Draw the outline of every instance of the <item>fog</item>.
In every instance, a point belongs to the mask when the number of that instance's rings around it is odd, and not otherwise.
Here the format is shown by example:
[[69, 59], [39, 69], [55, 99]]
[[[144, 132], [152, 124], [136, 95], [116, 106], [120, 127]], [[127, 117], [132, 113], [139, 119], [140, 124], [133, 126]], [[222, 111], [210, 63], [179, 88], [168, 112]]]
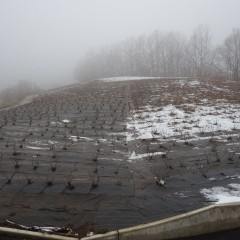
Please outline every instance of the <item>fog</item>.
[[198, 24], [208, 24], [215, 44], [221, 43], [234, 27], [239, 27], [240, 19], [239, 11], [240, 7], [240, 0], [234, 0], [140, 0], [51, 0], [0, 0], [0, 89], [10, 86], [21, 79], [30, 80], [45, 88], [58, 86], [74, 82], [74, 70], [78, 62], [90, 47], [96, 48], [118, 42], [132, 36], [147, 34], [155, 30], [170, 31], [179, 31], [189, 36]]

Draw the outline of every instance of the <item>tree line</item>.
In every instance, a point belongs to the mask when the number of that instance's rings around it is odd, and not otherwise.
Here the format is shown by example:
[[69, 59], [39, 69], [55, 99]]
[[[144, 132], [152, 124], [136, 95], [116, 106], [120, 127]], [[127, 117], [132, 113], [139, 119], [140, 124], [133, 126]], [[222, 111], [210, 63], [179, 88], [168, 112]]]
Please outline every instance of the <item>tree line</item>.
[[195, 77], [199, 78], [218, 77], [224, 77], [233, 79], [239, 82], [240, 78], [240, 28], [234, 28], [224, 41], [220, 46], [213, 46], [212, 39], [208, 26], [204, 25], [200, 25], [193, 30], [189, 40], [182, 33], [176, 32], [162, 32], [158, 30], [148, 35], [143, 35], [136, 38], [130, 38], [111, 46], [96, 50], [92, 49], [88, 50], [85, 56], [78, 65], [76, 71], [78, 81], [87, 81], [106, 77], [129, 76], [164, 77]]

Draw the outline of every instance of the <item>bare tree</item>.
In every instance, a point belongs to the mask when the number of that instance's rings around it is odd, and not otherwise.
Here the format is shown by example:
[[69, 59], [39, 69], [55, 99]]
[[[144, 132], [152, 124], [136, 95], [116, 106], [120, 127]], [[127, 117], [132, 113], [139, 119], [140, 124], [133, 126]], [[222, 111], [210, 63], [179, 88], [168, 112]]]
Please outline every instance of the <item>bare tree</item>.
[[224, 69], [227, 76], [237, 81], [239, 81], [240, 79], [240, 28], [236, 29], [233, 29], [231, 35], [226, 38], [224, 43], [220, 51], [223, 61], [224, 66], [225, 68]]
[[232, 34], [226, 40], [224, 44], [221, 48], [217, 48], [212, 45], [210, 32], [208, 26], [203, 25], [199, 25], [193, 32], [188, 41], [183, 34], [176, 32], [165, 32], [155, 31], [151, 34], [147, 36], [143, 35], [136, 38], [130, 38], [126, 40], [109, 47], [98, 50], [90, 49], [81, 63], [80, 63], [76, 74], [80, 80], [82, 79], [86, 81], [106, 77], [128, 76], [179, 77], [197, 77], [202, 78], [216, 76], [230, 76], [236, 80], [239, 79], [239, 64], [240, 60], [239, 40], [240, 36], [239, 29], [234, 29]]
[[214, 62], [215, 56], [215, 52], [212, 46], [211, 42], [211, 38], [208, 26], [204, 25], [200, 25], [194, 30], [189, 42], [190, 55], [190, 59], [188, 59], [192, 62], [192, 66], [194, 70], [195, 76], [202, 78], [203, 77], [208, 77], [211, 73]]

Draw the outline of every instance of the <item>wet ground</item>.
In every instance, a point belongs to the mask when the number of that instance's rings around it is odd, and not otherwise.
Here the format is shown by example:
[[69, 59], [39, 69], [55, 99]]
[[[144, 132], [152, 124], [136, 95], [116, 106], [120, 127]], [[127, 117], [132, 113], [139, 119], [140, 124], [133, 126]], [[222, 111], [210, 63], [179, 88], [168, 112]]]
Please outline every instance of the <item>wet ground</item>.
[[213, 200], [205, 197], [200, 190], [220, 186], [228, 188], [234, 184], [240, 184], [239, 133], [238, 125], [240, 120], [234, 107], [232, 114], [235, 126], [230, 130], [218, 129], [213, 131], [201, 130], [194, 134], [194, 138], [180, 134], [170, 138], [157, 134], [149, 138], [143, 138], [129, 125], [135, 113], [147, 105], [161, 108], [171, 103], [184, 109], [184, 104], [208, 105], [221, 101], [236, 106], [240, 103], [238, 91], [240, 86], [234, 82], [206, 81], [196, 85], [172, 80], [151, 80], [107, 83], [97, 81], [86, 85], [75, 85], [47, 92], [36, 98], [30, 103], [0, 112], [0, 220], [6, 219], [28, 226], [68, 226], [79, 232], [86, 231], [103, 232], [150, 222], [179, 214], [211, 204]]

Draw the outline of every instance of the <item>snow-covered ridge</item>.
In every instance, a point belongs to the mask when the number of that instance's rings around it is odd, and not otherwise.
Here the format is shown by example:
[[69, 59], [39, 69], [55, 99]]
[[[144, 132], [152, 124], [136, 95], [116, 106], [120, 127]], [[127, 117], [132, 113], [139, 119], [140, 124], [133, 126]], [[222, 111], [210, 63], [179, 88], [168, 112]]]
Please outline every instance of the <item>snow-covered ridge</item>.
[[184, 77], [142, 77], [134, 76], [136, 77], [132, 76], [122, 76], [120, 77], [116, 77], [102, 78], [98, 79], [98, 80], [106, 82], [122, 81], [139, 80], [143, 80], [160, 79], [168, 79], [181, 80], [192, 79], [194, 78]]

